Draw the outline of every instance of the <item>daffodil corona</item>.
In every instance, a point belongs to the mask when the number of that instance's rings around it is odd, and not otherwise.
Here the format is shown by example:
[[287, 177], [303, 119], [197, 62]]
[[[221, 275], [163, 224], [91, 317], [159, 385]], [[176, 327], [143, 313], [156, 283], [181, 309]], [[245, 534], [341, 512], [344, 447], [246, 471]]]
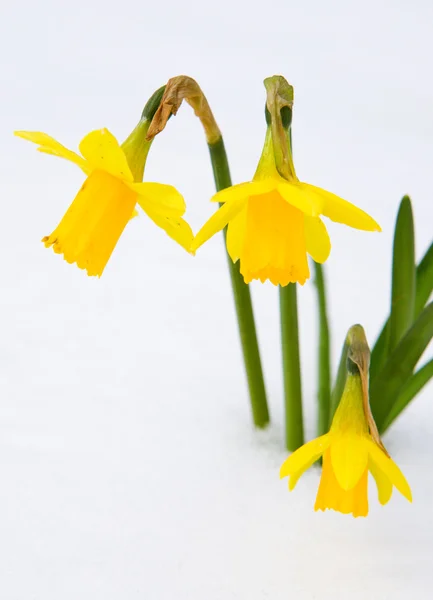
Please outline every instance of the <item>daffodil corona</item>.
[[84, 137], [79, 146], [81, 156], [66, 148], [46, 133], [19, 131], [15, 135], [38, 144], [39, 151], [66, 159], [76, 164], [88, 177], [56, 229], [42, 240], [46, 247], [53, 247], [55, 253], [62, 254], [68, 263], [76, 263], [79, 268], [86, 270], [89, 276], [101, 276], [108, 261], [128, 221], [137, 214], [136, 209], [137, 203], [151, 220], [189, 252], [193, 235], [189, 225], [181, 218], [185, 211], [184, 199], [174, 187], [160, 183], [142, 182], [144, 168], [150, 144], [145, 140], [150, 121], [143, 118], [122, 146], [107, 129], [93, 131]]
[[289, 178], [281, 176], [276, 166], [272, 128], [268, 126], [262, 155], [252, 181], [236, 185], [221, 191], [211, 199], [224, 205], [205, 223], [194, 239], [192, 248], [196, 250], [211, 237], [228, 224], [227, 239], [227, 250], [233, 262], [240, 261], [240, 271], [246, 283], [256, 279], [264, 282], [269, 279], [273, 284], [282, 286], [297, 282], [303, 285], [310, 275], [307, 258], [307, 253], [318, 263], [326, 262], [331, 246], [327, 230], [320, 216], [324, 215], [332, 220], [361, 230], [380, 231], [380, 227], [373, 218], [352, 204], [333, 194], [315, 186], [300, 182], [296, 175], [291, 157], [289, 135], [286, 136], [289, 154]]
[[378, 437], [374, 434], [375, 426], [366, 410], [365, 398], [360, 374], [356, 366], [348, 374], [343, 395], [328, 433], [307, 443], [289, 456], [282, 466], [280, 472], [281, 478], [289, 476], [289, 490], [293, 490], [302, 474], [323, 455], [323, 468], [315, 506], [316, 511], [330, 509], [356, 517], [368, 515], [368, 471], [372, 474], [377, 486], [379, 502], [384, 506], [390, 499], [394, 485], [404, 497], [412, 501], [411, 490], [404, 476], [394, 461], [390, 458]]

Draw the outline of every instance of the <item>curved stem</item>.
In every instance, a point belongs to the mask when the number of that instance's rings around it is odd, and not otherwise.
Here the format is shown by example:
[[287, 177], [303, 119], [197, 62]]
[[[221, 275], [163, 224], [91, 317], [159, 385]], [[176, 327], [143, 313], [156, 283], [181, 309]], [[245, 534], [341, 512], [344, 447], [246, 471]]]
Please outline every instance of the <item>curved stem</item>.
[[[257, 337], [250, 291], [239, 271], [239, 261], [235, 265], [227, 254], [230, 275], [237, 316], [245, 367], [249, 390], [253, 420], [255, 425], [260, 428], [264, 428], [269, 422], [269, 414]], [[208, 144], [217, 192], [232, 185], [229, 166], [222, 136], [216, 143]], [[223, 233], [226, 239], [226, 227]]]

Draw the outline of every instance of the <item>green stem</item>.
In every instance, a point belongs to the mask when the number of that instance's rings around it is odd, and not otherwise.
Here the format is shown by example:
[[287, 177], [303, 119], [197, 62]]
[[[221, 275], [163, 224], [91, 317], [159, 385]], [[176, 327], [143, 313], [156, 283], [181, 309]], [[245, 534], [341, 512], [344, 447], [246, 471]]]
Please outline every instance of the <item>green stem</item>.
[[296, 284], [289, 284], [284, 287], [280, 287], [280, 311], [283, 369], [285, 405], [285, 416], [286, 446], [289, 451], [294, 451], [304, 443], [302, 404], [302, 395], [299, 346], [297, 302], [297, 293]]
[[335, 383], [331, 393], [330, 410], [328, 427], [331, 425], [333, 417], [341, 399], [344, 389], [346, 381], [347, 375], [347, 365], [348, 345], [347, 338], [343, 345], [342, 351], [337, 372]]
[[318, 380], [318, 436], [325, 434], [329, 430], [330, 412], [330, 377], [330, 349], [329, 328], [327, 314], [326, 287], [322, 265], [318, 263], [314, 263], [316, 277], [315, 281], [317, 289], [319, 312], [319, 350], [318, 363], [319, 367]]
[[[264, 428], [269, 422], [269, 414], [257, 337], [250, 291], [239, 271], [239, 260], [235, 265], [227, 254], [230, 275], [237, 316], [244, 361], [250, 396], [253, 419], [255, 425], [260, 428]], [[211, 159], [216, 188], [218, 192], [232, 185], [229, 167], [223, 140], [221, 137], [217, 142], [208, 145]], [[226, 227], [223, 233], [226, 239]]]

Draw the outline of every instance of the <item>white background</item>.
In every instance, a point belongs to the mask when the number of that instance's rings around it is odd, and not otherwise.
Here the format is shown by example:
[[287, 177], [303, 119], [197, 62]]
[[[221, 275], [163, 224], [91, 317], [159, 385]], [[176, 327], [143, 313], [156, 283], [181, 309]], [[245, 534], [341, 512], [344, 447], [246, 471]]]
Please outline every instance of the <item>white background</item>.
[[[295, 87], [293, 135], [298, 177], [344, 196], [372, 214], [383, 227], [383, 234], [362, 233], [330, 223], [333, 248], [327, 268], [333, 333], [334, 366], [348, 326], [361, 322], [373, 342], [389, 307], [392, 230], [400, 197], [409, 192], [415, 209], [418, 259], [432, 240], [433, 205], [431, 180], [433, 127], [432, 38], [433, 8], [430, 1], [242, 2], [234, 0], [173, 2], [27, 1], [2, 4], [0, 22], [1, 100], [0, 123], [1, 172], [0, 409], [0, 599], [5, 600], [173, 600], [398, 599], [431, 597], [433, 545], [432, 387], [428, 388], [386, 436], [386, 444], [412, 485], [414, 500], [412, 507], [396, 492], [389, 506], [380, 507], [373, 492], [367, 520], [312, 511], [320, 472], [312, 468], [290, 496], [277, 474], [284, 458], [277, 291], [270, 285], [252, 285], [273, 423], [267, 432], [252, 431], [232, 300], [221, 236], [214, 237], [193, 259], [143, 216], [129, 224], [101, 280], [93, 279], [44, 248], [39, 239], [55, 227], [84, 179], [75, 165], [36, 153], [34, 146], [12, 137], [13, 129], [43, 130], [74, 149], [89, 130], [106, 126], [122, 141], [134, 126], [149, 95], [172, 75], [187, 74], [196, 78], [207, 95], [225, 137], [234, 183], [250, 179], [254, 171], [264, 138], [264, 77], [282, 73]], [[188, 201], [187, 217], [195, 230], [212, 214], [213, 183], [203, 132], [187, 105], [155, 142], [148, 160], [146, 179], [175, 184]], [[314, 436], [317, 327], [314, 284], [310, 280], [299, 293], [307, 432]]]

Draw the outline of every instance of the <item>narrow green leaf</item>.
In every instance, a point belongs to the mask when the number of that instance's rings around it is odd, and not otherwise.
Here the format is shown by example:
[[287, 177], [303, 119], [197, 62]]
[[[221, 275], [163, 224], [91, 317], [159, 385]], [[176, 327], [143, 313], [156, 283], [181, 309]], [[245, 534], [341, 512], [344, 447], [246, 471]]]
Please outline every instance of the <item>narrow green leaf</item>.
[[433, 376], [433, 358], [409, 378], [407, 382], [403, 387], [398, 397], [385, 421], [382, 429], [382, 433], [386, 430], [428, 382]]
[[416, 274], [416, 287], [415, 310], [415, 316], [418, 316], [428, 301], [433, 291], [433, 241], [418, 266]]
[[[428, 300], [433, 291], [433, 242], [418, 265], [416, 273], [415, 318], [418, 317]], [[370, 381], [373, 381], [384, 365], [387, 357], [386, 352], [389, 332], [388, 328], [389, 322], [388, 318], [379, 335], [375, 343], [371, 353]]]
[[396, 223], [394, 239], [392, 275], [392, 284], [391, 307], [388, 343], [388, 353], [392, 352], [413, 322], [415, 311], [415, 293], [416, 287], [415, 254], [414, 233], [413, 216], [410, 198], [405, 195], [401, 202]]
[[390, 355], [381, 371], [372, 382], [370, 393], [370, 403], [379, 431], [381, 431], [392, 408], [399, 395], [401, 388], [406, 384], [422, 354], [433, 337], [433, 301], [425, 308], [412, 326], [407, 332]]

